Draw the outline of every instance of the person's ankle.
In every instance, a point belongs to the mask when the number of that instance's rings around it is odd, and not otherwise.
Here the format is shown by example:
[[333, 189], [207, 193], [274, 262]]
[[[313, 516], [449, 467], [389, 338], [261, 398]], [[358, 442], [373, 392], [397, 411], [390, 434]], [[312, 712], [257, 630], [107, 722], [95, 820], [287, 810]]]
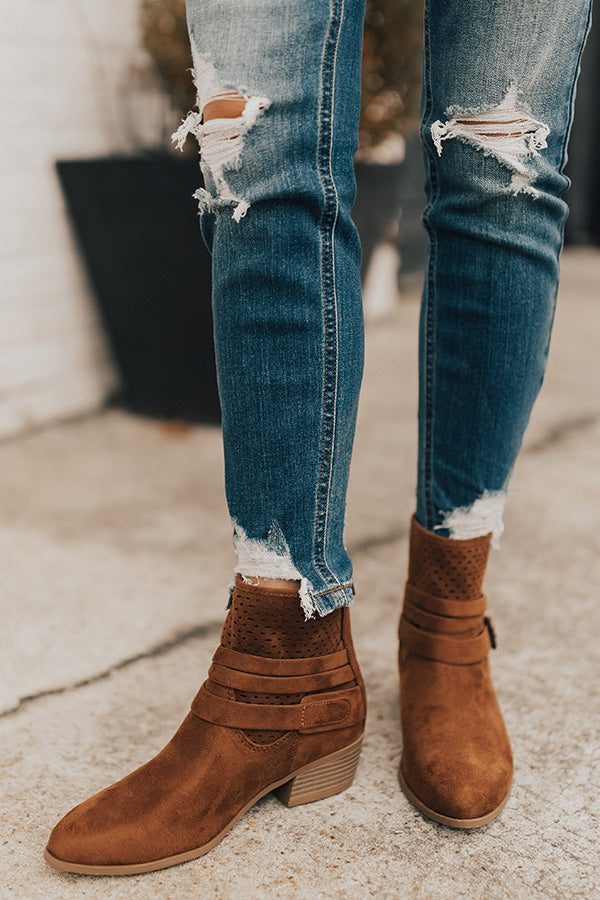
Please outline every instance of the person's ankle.
[[270, 578], [259, 576], [255, 576], [249, 577], [244, 577], [244, 581], [255, 586], [263, 587], [268, 589], [289, 591], [290, 592], [297, 592], [300, 587], [300, 581], [277, 578]]

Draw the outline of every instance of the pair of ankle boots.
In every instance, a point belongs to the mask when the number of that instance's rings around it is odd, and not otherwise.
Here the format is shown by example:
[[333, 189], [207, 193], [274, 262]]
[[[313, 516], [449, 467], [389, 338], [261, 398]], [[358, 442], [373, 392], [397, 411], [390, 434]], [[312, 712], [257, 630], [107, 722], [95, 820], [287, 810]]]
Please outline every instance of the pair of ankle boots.
[[[209, 851], [257, 800], [272, 791], [287, 807], [331, 796], [351, 786], [358, 763], [366, 713], [365, 689], [352, 645], [349, 609], [339, 609], [322, 618], [305, 621], [296, 593], [248, 585], [238, 578], [220, 642], [208, 674], [180, 728], [163, 750], [147, 764], [70, 811], [54, 828], [45, 851], [46, 861], [59, 870], [91, 874], [131, 874], [154, 870], [198, 857]], [[413, 518], [408, 579], [400, 627], [401, 716], [404, 745], [398, 778], [406, 795], [422, 813], [439, 822], [459, 828], [474, 828], [493, 820], [506, 802], [512, 778], [512, 753], [490, 677], [487, 656], [494, 639], [481, 589], [489, 548], [490, 536], [457, 542], [425, 532]]]

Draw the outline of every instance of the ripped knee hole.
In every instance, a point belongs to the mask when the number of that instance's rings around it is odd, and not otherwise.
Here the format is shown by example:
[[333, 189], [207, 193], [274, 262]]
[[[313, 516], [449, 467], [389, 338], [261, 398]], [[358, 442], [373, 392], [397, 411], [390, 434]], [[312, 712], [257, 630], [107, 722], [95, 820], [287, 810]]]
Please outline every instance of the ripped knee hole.
[[495, 158], [513, 172], [511, 188], [515, 193], [522, 190], [536, 193], [530, 185], [535, 176], [527, 162], [540, 155], [540, 151], [548, 146], [547, 141], [550, 129], [519, 106], [517, 86], [512, 83], [500, 105], [490, 109], [469, 113], [458, 110], [448, 110], [449, 117], [446, 121], [438, 120], [431, 125], [431, 135], [439, 156], [442, 156], [442, 145], [445, 140], [456, 138]]
[[197, 91], [197, 110], [189, 113], [172, 137], [180, 150], [191, 133], [198, 141], [202, 162], [210, 174], [214, 183], [215, 197], [202, 187], [193, 195], [198, 199], [200, 211], [212, 211], [219, 206], [233, 206], [233, 217], [238, 223], [245, 215], [250, 205], [247, 200], [233, 194], [225, 175], [226, 170], [241, 169], [244, 138], [262, 112], [270, 106], [270, 100], [264, 97], [248, 94], [219, 82], [217, 72], [212, 62], [199, 54], [193, 46], [194, 80]]

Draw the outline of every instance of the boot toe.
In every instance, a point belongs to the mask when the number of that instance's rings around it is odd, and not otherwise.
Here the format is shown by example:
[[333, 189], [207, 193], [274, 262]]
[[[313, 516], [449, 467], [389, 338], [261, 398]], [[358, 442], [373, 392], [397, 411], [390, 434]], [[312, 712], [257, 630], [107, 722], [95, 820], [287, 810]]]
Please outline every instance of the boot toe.
[[484, 824], [486, 819], [491, 821], [504, 805], [512, 784], [512, 762], [506, 759], [490, 761], [445, 761], [423, 766], [406, 766], [404, 759], [401, 769], [401, 778], [419, 803], [419, 808], [427, 815], [440, 816], [439, 821], [450, 820], [445, 824], [458, 824], [472, 820], [476, 823]]
[[47, 851], [52, 857], [60, 862], [86, 866], [103, 866], [126, 865], [135, 861], [140, 861], [140, 848], [136, 846], [126, 822], [114, 823], [104, 813], [99, 794], [74, 808], [61, 819], [51, 832], [47, 846]]
[[280, 591], [244, 584], [238, 576], [223, 634], [206, 682], [202, 685], [185, 720], [170, 741], [152, 760], [70, 811], [51, 832], [45, 855], [47, 863], [59, 870], [92, 875], [123, 875], [153, 871], [201, 856], [216, 845], [246, 810], [266, 793], [290, 784], [283, 800], [288, 806], [328, 797], [348, 787], [354, 776], [365, 718], [364, 689], [352, 647], [348, 610], [337, 610], [324, 620], [305, 622], [297, 590]]
[[[81, 865], [97, 865], [111, 862], [115, 863], [123, 861], [115, 858], [111, 845], [110, 836], [95, 818], [88, 810], [86, 802], [76, 807], [61, 819], [51, 832], [47, 845], [47, 852], [58, 861]], [[98, 844], [100, 838], [102, 849], [102, 856], [98, 856]]]

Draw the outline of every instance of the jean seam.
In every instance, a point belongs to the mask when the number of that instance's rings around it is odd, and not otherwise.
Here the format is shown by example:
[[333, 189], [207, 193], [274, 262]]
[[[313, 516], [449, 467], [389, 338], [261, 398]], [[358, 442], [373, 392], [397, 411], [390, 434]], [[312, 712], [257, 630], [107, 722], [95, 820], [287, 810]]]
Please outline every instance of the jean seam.
[[429, 529], [433, 527], [435, 516], [433, 507], [434, 457], [434, 394], [435, 372], [435, 320], [434, 316], [435, 296], [435, 271], [437, 256], [437, 237], [430, 220], [430, 212], [439, 195], [439, 183], [435, 156], [425, 136], [425, 123], [429, 122], [433, 104], [433, 93], [431, 83], [429, 18], [430, 6], [429, 1], [425, 8], [424, 31], [424, 76], [423, 81], [426, 101], [423, 112], [422, 137], [423, 145], [427, 154], [429, 180], [431, 187], [431, 198], [423, 215], [423, 222], [428, 232], [430, 243], [428, 257], [427, 286], [424, 295], [424, 343], [423, 352], [426, 358], [420, 363], [425, 374], [424, 393], [424, 421], [422, 425], [422, 435], [421, 460], [424, 497], [427, 521], [422, 524]]
[[334, 587], [314, 594], [313, 597], [319, 597], [327, 595], [342, 590], [346, 590], [352, 587], [352, 582], [342, 584], [338, 584]]
[[321, 273], [324, 323], [324, 370], [321, 457], [317, 488], [314, 542], [314, 565], [326, 582], [332, 579], [340, 586], [338, 580], [327, 564], [325, 557], [326, 534], [329, 498], [335, 441], [335, 426], [338, 352], [337, 339], [337, 307], [336, 303], [334, 234], [338, 215], [338, 198], [331, 166], [333, 130], [332, 124], [335, 89], [336, 58], [343, 11], [344, 0], [332, 0], [330, 7], [330, 16], [321, 69], [321, 80], [318, 158], [318, 172], [322, 187], [324, 203], [320, 226]]

